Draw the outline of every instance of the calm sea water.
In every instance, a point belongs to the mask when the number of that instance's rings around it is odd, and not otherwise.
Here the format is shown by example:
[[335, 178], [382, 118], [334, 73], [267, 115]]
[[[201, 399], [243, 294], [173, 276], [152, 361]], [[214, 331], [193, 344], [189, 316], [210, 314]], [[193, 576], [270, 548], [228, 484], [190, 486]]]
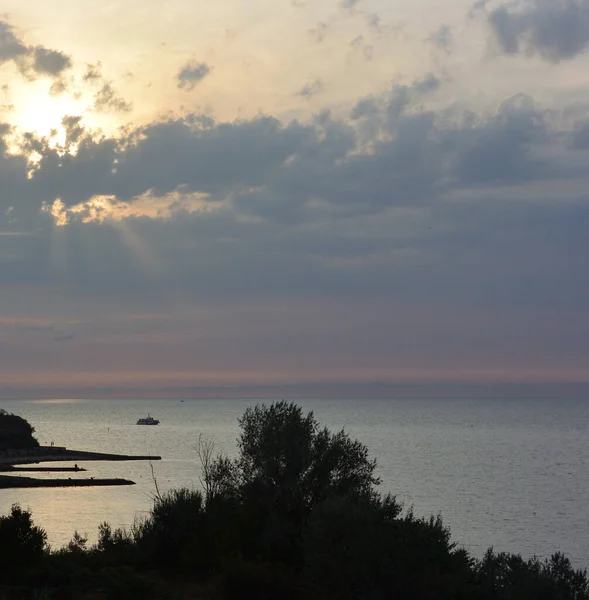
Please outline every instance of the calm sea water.
[[[589, 490], [589, 401], [499, 400], [456, 401], [440, 400], [307, 400], [299, 403], [306, 409], [313, 410], [319, 421], [333, 429], [343, 428], [367, 445], [378, 461], [383, 491], [389, 491], [419, 515], [441, 514], [457, 542], [479, 557], [487, 547], [543, 557], [557, 550], [565, 552], [577, 566], [589, 566], [589, 526], [586, 509]], [[252, 400], [138, 400], [22, 401], [0, 401], [0, 407], [25, 417], [35, 426], [39, 441], [89, 451], [161, 455], [163, 460], [152, 464], [161, 491], [180, 486], [199, 487], [199, 467], [195, 447], [201, 434], [213, 440], [220, 451], [235, 455], [239, 417]], [[114, 526], [128, 526], [147, 512], [155, 492], [150, 465], [144, 462], [112, 463], [82, 463], [89, 471], [74, 477], [124, 477], [136, 481], [136, 486], [103, 488], [0, 490], [0, 514], [6, 514], [15, 501], [32, 509], [34, 521], [46, 529], [53, 548], [67, 543], [76, 529], [95, 541], [98, 525], [105, 520]], [[162, 421], [158, 427], [135, 426], [136, 419], [148, 413]]]

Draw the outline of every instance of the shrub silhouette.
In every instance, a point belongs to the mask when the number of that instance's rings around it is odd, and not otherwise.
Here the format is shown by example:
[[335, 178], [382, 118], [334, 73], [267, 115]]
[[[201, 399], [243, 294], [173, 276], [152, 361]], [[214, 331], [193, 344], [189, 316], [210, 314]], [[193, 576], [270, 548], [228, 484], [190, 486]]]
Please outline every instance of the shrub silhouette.
[[377, 461], [368, 459], [368, 449], [361, 443], [353, 440], [343, 431], [333, 434], [326, 428], [321, 428], [311, 412], [304, 416], [302, 409], [294, 404], [281, 401], [268, 406], [262, 405], [247, 409], [239, 422], [241, 434], [238, 440], [239, 456], [236, 463], [243, 494], [250, 492], [286, 506], [292, 505], [308, 509], [331, 496], [345, 494], [371, 494], [380, 481], [374, 474]]
[[575, 570], [572, 566], [569, 559], [560, 553], [556, 553], [542, 562], [537, 557], [525, 561], [521, 556], [507, 553], [494, 554], [493, 549], [489, 549], [482, 560], [477, 564], [476, 569], [481, 581], [485, 600], [587, 600], [589, 596], [589, 583], [586, 570]]
[[0, 581], [7, 582], [12, 582], [20, 577], [27, 571], [39, 566], [43, 559], [47, 535], [44, 530], [33, 524], [31, 513], [16, 504], [12, 506], [10, 516], [0, 516], [0, 566]]
[[383, 498], [343, 497], [329, 500], [313, 512], [304, 535], [305, 562], [305, 577], [309, 590], [319, 590], [324, 598], [347, 600], [362, 598], [418, 598], [424, 600], [441, 598], [470, 599], [475, 597], [475, 582], [473, 577], [469, 577], [471, 562], [466, 553], [450, 542], [450, 533], [443, 525], [440, 518], [418, 519], [410, 512], [401, 517], [401, 507], [391, 495]]
[[[11, 514], [0, 518], [0, 597], [26, 598], [47, 587], [49, 598], [116, 597], [172, 598], [203, 597], [229, 600], [247, 597], [332, 600], [589, 600], [587, 572], [574, 569], [569, 560], [559, 553], [544, 561], [489, 550], [482, 560], [475, 560], [453, 542], [440, 517], [420, 518], [404, 510], [394, 497], [377, 493], [376, 461], [370, 459], [366, 447], [343, 432], [333, 433], [319, 426], [312, 413], [305, 414], [298, 406], [284, 402], [248, 408], [241, 419], [237, 458], [211, 457], [211, 446], [205, 446], [203, 476], [204, 492], [182, 489], [156, 495], [150, 515], [128, 531], [101, 524], [98, 543], [89, 549], [85, 538], [76, 533], [68, 546], [54, 553], [45, 546], [45, 533], [33, 524], [30, 513], [14, 505]], [[192, 581], [201, 591], [178, 596], [165, 590], [183, 581]], [[28, 590], [22, 581], [31, 582]]]
[[9, 413], [5, 409], [0, 409], [0, 450], [13, 449], [21, 449], [34, 448], [40, 446], [34, 435], [35, 429], [22, 417]]
[[362, 443], [353, 440], [343, 431], [333, 434], [326, 428], [320, 427], [312, 412], [304, 415], [301, 408], [292, 403], [281, 401], [268, 406], [262, 404], [246, 410], [239, 422], [241, 432], [238, 441], [239, 455], [234, 461], [221, 456], [213, 464], [205, 481], [205, 488], [216, 491], [207, 498], [207, 502], [228, 502], [241, 513], [242, 529], [249, 529], [249, 536], [242, 548], [245, 556], [258, 559], [302, 563], [301, 536], [306, 520], [314, 507], [330, 498], [345, 495], [364, 496], [369, 497], [375, 494], [374, 488], [380, 481], [374, 474], [377, 461], [369, 459], [368, 450]]
[[204, 503], [203, 495], [199, 492], [182, 488], [156, 496], [149, 517], [135, 528], [135, 540], [141, 560], [151, 564], [156, 564], [165, 569], [180, 570], [190, 572], [194, 569], [203, 569], [198, 560], [203, 558], [206, 547], [204, 538], [205, 526], [203, 513]]

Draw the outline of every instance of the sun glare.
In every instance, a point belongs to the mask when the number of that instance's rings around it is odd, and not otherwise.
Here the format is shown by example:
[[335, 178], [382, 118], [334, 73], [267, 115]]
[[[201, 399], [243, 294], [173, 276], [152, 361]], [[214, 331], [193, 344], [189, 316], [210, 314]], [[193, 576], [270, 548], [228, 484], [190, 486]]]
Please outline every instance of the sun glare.
[[64, 94], [57, 96], [48, 95], [46, 88], [36, 82], [22, 89], [17, 102], [15, 102], [16, 110], [11, 116], [10, 120], [20, 133], [29, 132], [45, 137], [51, 137], [53, 132], [56, 132], [54, 136], [56, 144], [64, 141], [65, 135], [62, 124], [63, 117], [70, 115], [81, 115], [87, 107], [86, 102]]

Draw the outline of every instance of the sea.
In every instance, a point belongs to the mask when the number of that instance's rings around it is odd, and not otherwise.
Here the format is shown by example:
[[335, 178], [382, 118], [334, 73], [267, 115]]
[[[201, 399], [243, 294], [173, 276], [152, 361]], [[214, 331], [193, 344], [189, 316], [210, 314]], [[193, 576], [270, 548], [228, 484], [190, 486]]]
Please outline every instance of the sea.
[[[543, 558], [557, 551], [565, 553], [576, 567], [589, 567], [589, 521], [586, 516], [589, 493], [589, 400], [482, 400], [373, 400], [316, 400], [295, 401], [306, 411], [312, 410], [320, 423], [335, 431], [341, 428], [366, 445], [377, 460], [382, 493], [391, 493], [418, 516], [440, 515], [452, 533], [452, 540], [478, 558], [489, 548]], [[0, 400], [0, 407], [26, 418], [35, 428], [39, 442], [79, 450], [161, 456], [160, 462], [84, 462], [85, 473], [37, 474], [41, 477], [119, 477], [135, 481], [135, 486], [84, 488], [49, 488], [0, 490], [0, 514], [7, 514], [14, 502], [31, 510], [35, 523], [46, 530], [51, 547], [60, 548], [68, 542], [76, 530], [94, 544], [100, 523], [107, 522], [113, 527], [128, 527], [148, 514], [157, 488], [160, 492], [179, 487], [200, 488], [200, 465], [196, 450], [199, 438], [212, 441], [216, 451], [235, 457], [239, 432], [238, 420], [248, 406], [270, 401], [212, 399], [112, 400]], [[137, 426], [136, 420], [149, 414], [161, 421], [159, 426]]]

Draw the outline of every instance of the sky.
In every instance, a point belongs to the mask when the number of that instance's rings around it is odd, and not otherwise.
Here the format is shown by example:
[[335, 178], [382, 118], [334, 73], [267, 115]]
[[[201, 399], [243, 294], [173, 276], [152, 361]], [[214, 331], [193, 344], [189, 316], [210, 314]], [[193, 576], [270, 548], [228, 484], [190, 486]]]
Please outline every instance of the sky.
[[543, 384], [556, 386], [589, 380], [589, 0], [385, 0], [88, 1], [3, 0], [0, 18], [0, 397], [196, 395], [223, 389], [239, 393], [297, 388], [304, 395], [335, 385], [361, 395], [362, 386]]

